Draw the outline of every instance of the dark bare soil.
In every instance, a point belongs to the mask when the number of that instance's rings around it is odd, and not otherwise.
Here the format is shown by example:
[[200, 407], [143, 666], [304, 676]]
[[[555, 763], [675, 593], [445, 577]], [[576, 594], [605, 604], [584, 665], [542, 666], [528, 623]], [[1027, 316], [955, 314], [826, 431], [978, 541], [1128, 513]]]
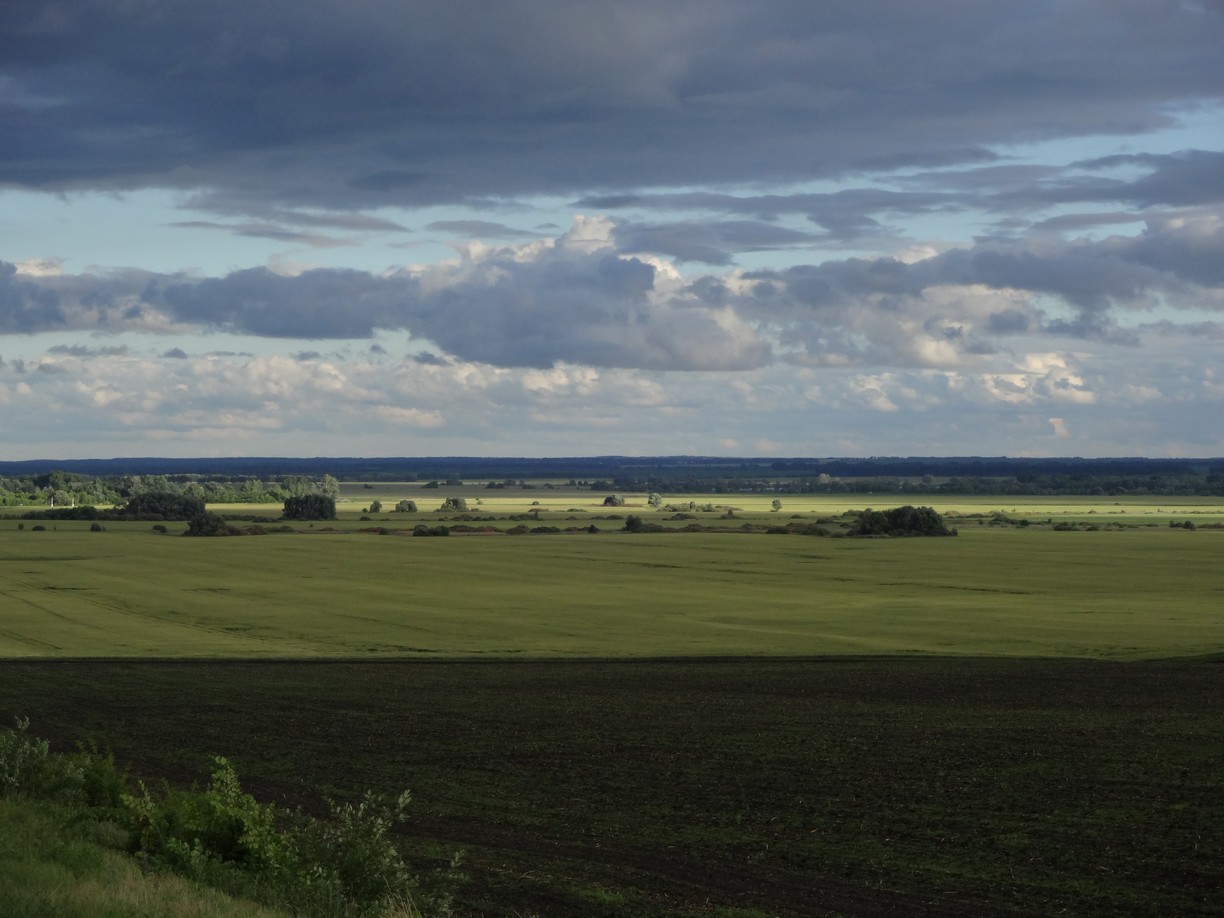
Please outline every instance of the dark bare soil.
[[413, 816], [403, 835], [406, 850], [424, 867], [462, 848], [469, 880], [459, 895], [464, 914], [509, 916], [850, 915], [1224, 915], [1224, 664], [1217, 662], [1106, 663], [970, 659], [838, 659], [817, 660], [713, 660], [547, 663], [514, 662], [0, 662], [0, 716], [29, 715], [33, 730], [64, 748], [93, 737], [135, 773], [186, 783], [205, 779], [212, 753], [230, 756], [249, 790], [264, 799], [315, 808], [322, 796], [413, 789]]

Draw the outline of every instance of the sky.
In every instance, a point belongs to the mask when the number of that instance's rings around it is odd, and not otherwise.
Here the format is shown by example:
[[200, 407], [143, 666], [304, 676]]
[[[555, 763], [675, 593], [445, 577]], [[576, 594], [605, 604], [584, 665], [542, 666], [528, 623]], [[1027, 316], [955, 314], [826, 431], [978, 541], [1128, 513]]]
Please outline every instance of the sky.
[[1224, 2], [1220, 0], [857, 0], [853, 4], [779, 0], [342, 0], [6, 0], [0, 23], [0, 459], [48, 459], [147, 456], [572, 456], [587, 455], [870, 456], [1224, 456]]

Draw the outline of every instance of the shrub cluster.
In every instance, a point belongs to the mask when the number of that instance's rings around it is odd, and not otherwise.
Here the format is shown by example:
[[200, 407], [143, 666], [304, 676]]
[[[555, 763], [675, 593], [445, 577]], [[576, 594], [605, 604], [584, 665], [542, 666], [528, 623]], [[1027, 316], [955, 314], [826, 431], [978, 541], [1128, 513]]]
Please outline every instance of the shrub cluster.
[[328, 801], [329, 815], [323, 819], [261, 803], [243, 791], [231, 762], [215, 756], [211, 780], [205, 790], [165, 790], [155, 795], [142, 780], [133, 785], [116, 767], [112, 756], [87, 747], [70, 756], [51, 753], [47, 741], [28, 736], [28, 721], [18, 717], [16, 730], [0, 730], [0, 795], [50, 800], [78, 809], [78, 819], [105, 821], [123, 828], [128, 838], [128, 849], [147, 871], [169, 871], [302, 916], [449, 915], [453, 890], [460, 879], [457, 857], [443, 870], [420, 876], [410, 871], [393, 843], [392, 829], [404, 819], [410, 797], [406, 791], [391, 801], [368, 793], [355, 803]]
[[450, 530], [446, 525], [429, 526], [422, 523], [413, 527], [412, 535], [418, 537], [429, 537], [450, 536]]
[[870, 509], [855, 512], [857, 519], [846, 534], [849, 536], [944, 536], [957, 535], [956, 531], [947, 527], [942, 517], [932, 507], [915, 507], [908, 505], [878, 512]]

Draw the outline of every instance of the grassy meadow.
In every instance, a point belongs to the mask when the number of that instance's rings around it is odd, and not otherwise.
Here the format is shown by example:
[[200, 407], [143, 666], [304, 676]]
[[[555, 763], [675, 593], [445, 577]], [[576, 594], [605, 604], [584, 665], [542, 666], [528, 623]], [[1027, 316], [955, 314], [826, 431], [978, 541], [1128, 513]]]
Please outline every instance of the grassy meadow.
[[[194, 540], [154, 532], [147, 523], [115, 524], [93, 533], [86, 523], [58, 521], [41, 532], [0, 521], [0, 657], [596, 656], [806, 655], [903, 653], [1142, 658], [1208, 654], [1224, 650], [1224, 617], [1219, 615], [1224, 531], [1170, 529], [1166, 523], [1066, 532], [993, 524], [988, 517], [957, 519], [961, 535], [954, 539], [840, 539], [738, 532], [744, 520], [779, 518], [780, 513], [740, 511], [732, 521], [704, 514], [725, 532], [628, 534], [601, 508], [582, 517], [600, 532], [513, 537], [473, 534], [439, 538], [408, 538], [415, 520], [437, 521], [436, 513], [379, 515], [387, 536], [349, 514], [336, 523], [296, 524], [297, 532]], [[1042, 505], [1034, 516], [1047, 519], [1053, 511]]]

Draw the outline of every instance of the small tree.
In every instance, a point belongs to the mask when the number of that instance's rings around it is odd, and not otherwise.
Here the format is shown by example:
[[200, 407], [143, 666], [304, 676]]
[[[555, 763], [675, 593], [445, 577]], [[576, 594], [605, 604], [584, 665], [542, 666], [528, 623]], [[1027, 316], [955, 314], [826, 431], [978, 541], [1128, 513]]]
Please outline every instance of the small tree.
[[382, 513], [382, 506], [380, 500], [373, 500], [370, 504], [369, 508], [367, 512], [372, 513]]
[[616, 494], [613, 494], [606, 497], [603, 502], [603, 506], [624, 506], [625, 501], [622, 497]]
[[772, 510], [776, 512], [781, 510], [783, 505], [780, 499], [774, 498], [771, 504]]
[[648, 505], [656, 509], [660, 507], [662, 503], [661, 495], [652, 492], [648, 497]]
[[445, 511], [468, 512], [468, 507], [466, 499], [462, 497], [447, 497], [438, 511]]
[[418, 509], [416, 502], [412, 500], [401, 500], [396, 504], [395, 511], [400, 512], [416, 513]]

